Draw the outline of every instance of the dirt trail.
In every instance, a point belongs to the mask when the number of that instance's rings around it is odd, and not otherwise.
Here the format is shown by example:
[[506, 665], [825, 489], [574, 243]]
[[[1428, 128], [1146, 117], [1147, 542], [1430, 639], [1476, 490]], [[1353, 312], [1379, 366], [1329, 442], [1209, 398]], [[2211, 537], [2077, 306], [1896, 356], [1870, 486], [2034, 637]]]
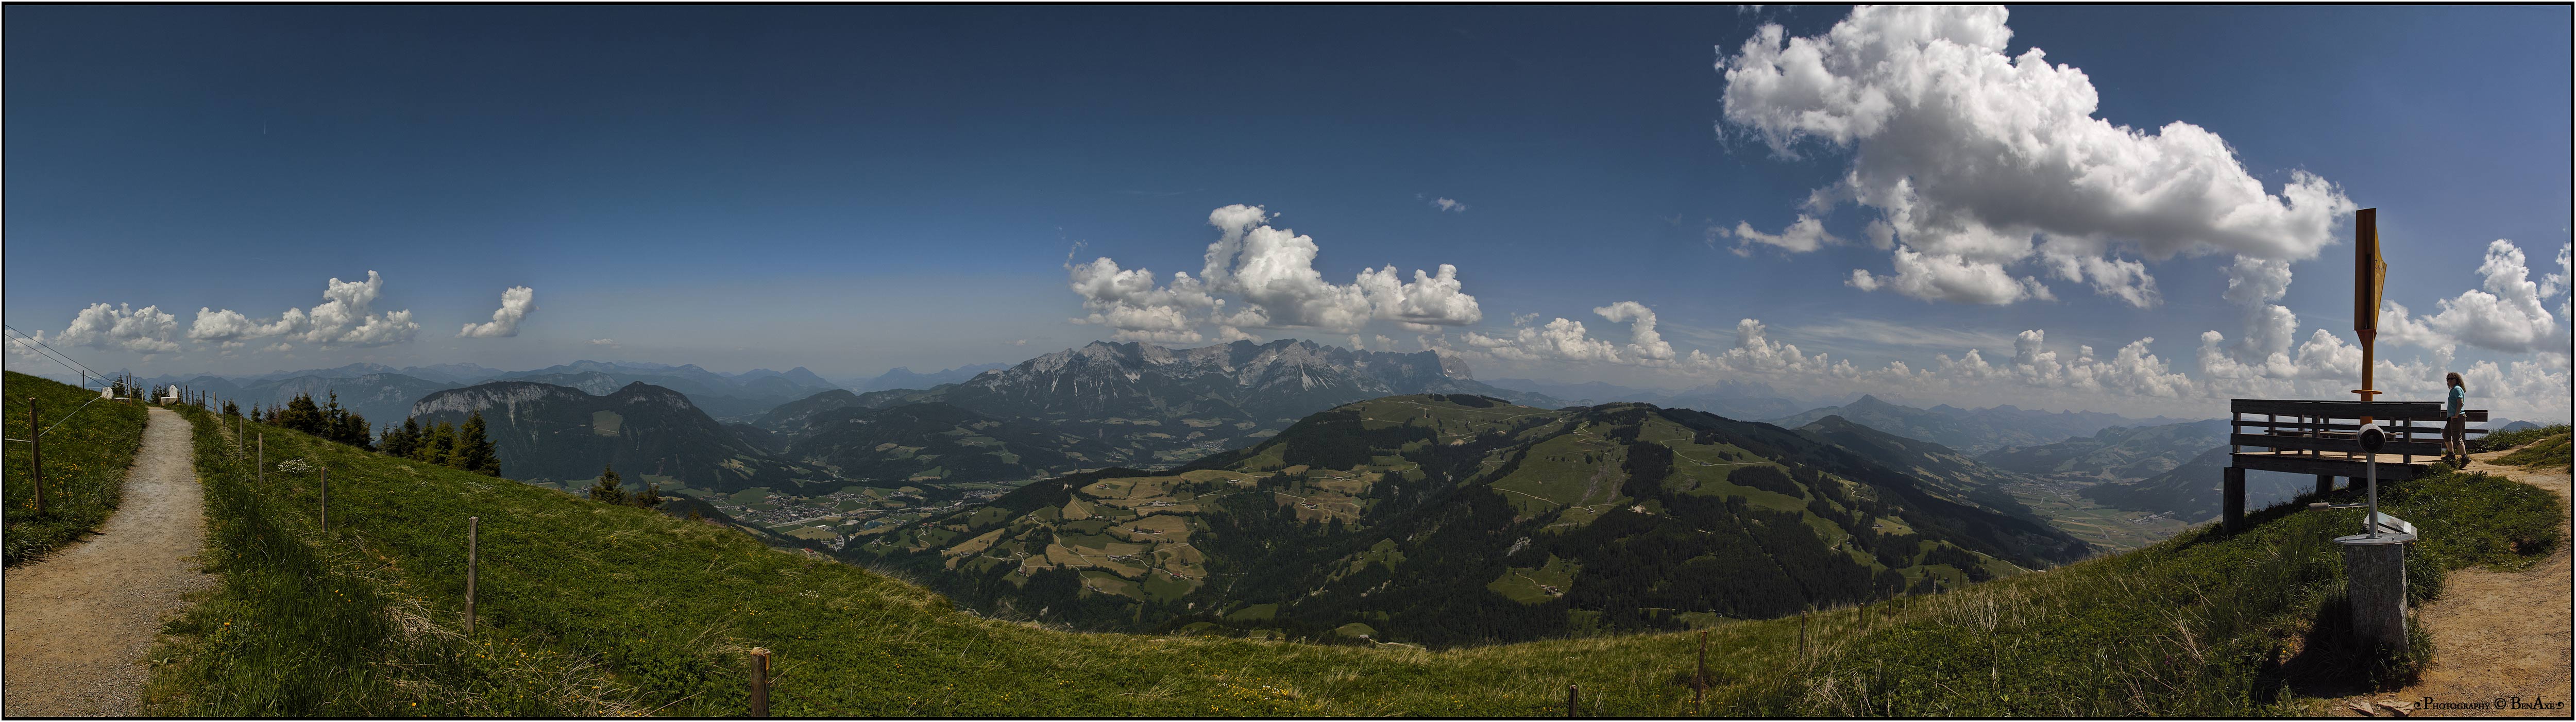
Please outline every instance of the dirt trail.
[[212, 586], [215, 577], [202, 573], [193, 557], [201, 549], [204, 533], [201, 489], [193, 472], [191, 425], [176, 412], [152, 408], [135, 464], [124, 483], [121, 504], [95, 536], [5, 573], [5, 678], [6, 716], [128, 716], [138, 714], [142, 686], [148, 675], [144, 660], [164, 617], [183, 608], [185, 593]]
[[[2469, 470], [2510, 478], [2556, 493], [2562, 509], [2561, 545], [2546, 559], [2527, 570], [2507, 573], [2477, 567], [2455, 571], [2447, 579], [2442, 597], [2418, 609], [2414, 618], [2433, 639], [2434, 657], [2417, 684], [2395, 692], [2345, 700], [2336, 711], [2354, 716], [2351, 705], [2367, 701], [2413, 704], [2428, 698], [2437, 703], [2491, 703], [2498, 699], [2559, 703], [2555, 709], [2411, 709], [2410, 716], [2521, 716], [2567, 718], [2576, 706], [2567, 705], [2576, 671], [2570, 667], [2576, 630], [2571, 625], [2571, 549], [2576, 539], [2570, 537], [2570, 474], [2554, 470], [2538, 471], [2488, 464], [2506, 451], [2475, 454]], [[2383, 707], [2371, 711], [2385, 716], [2390, 711]]]

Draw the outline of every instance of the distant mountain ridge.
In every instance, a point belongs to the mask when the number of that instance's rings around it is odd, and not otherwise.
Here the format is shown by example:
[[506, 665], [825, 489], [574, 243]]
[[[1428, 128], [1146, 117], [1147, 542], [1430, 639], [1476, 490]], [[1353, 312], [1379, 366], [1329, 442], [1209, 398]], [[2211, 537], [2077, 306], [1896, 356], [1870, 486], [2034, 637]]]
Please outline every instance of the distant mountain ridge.
[[1972, 456], [2010, 446], [2037, 446], [2095, 434], [2112, 426], [2147, 426], [2182, 423], [2190, 420], [2159, 417], [2141, 420], [2101, 412], [2048, 412], [2003, 405], [1979, 409], [1963, 409], [1946, 405], [1923, 409], [1889, 403], [1868, 394], [1844, 406], [1819, 408], [1767, 420], [1790, 429], [1833, 415], [1892, 434], [1937, 443]]
[[1696, 388], [1681, 390], [1640, 389], [1601, 382], [1567, 383], [1525, 379], [1494, 379], [1487, 383], [1500, 388], [1539, 393], [1556, 397], [1568, 404], [1594, 405], [1618, 402], [1636, 402], [1706, 411], [1730, 418], [1753, 419], [1778, 417], [1793, 413], [1804, 407], [1783, 397], [1779, 391], [1761, 383], [1742, 380], [1724, 380]]
[[1284, 338], [1260, 345], [1247, 340], [1183, 350], [1142, 343], [1097, 342], [1036, 357], [1008, 367], [982, 371], [962, 382], [925, 389], [887, 389], [858, 394], [827, 391], [772, 408], [755, 422], [790, 439], [789, 444], [801, 449], [847, 446], [847, 442], [807, 440], [829, 434], [858, 433], [869, 413], [911, 404], [942, 403], [999, 422], [1022, 420], [1038, 422], [1065, 438], [1091, 445], [1057, 449], [1090, 469], [1114, 464], [1151, 468], [1185, 461], [1266, 438], [1303, 416], [1346, 403], [1390, 395], [1421, 393], [1469, 393], [1516, 399], [1543, 405], [1562, 404], [1548, 395], [1499, 389], [1473, 380], [1464, 362], [1429, 352], [1406, 353], [1353, 350]]
[[781, 461], [717, 423], [678, 391], [636, 381], [602, 396], [565, 386], [514, 380], [492, 382], [428, 394], [409, 410], [422, 424], [463, 423], [470, 414], [481, 412], [496, 447], [505, 477], [577, 487], [598, 475], [602, 467], [613, 463], [622, 475], [637, 483], [664, 483], [666, 494], [686, 488], [721, 494], [758, 486], [793, 492], [807, 486], [828, 490], [840, 481], [826, 470]]
[[741, 374], [719, 374], [692, 364], [674, 365], [583, 360], [561, 365], [501, 375], [494, 380], [519, 380], [569, 386], [600, 394], [638, 382], [675, 390], [687, 395], [694, 404], [719, 420], [748, 420], [776, 406], [822, 391], [838, 388], [801, 366], [782, 373], [761, 368]]
[[338, 367], [229, 377], [206, 374], [145, 378], [142, 382], [156, 385], [179, 384], [243, 404], [281, 405], [298, 393], [312, 392], [317, 399], [334, 390], [376, 426], [399, 424], [412, 403], [428, 393], [498, 380], [520, 380], [571, 386], [600, 396], [637, 381], [679, 390], [720, 419], [754, 416], [776, 405], [836, 386], [801, 366], [782, 372], [759, 368], [739, 374], [721, 374], [692, 365], [582, 360], [538, 369], [510, 372], [470, 363], [454, 363], [398, 368], [376, 363], [355, 363]]
[[1977, 456], [1978, 461], [1992, 467], [2029, 474], [2063, 476], [2073, 479], [2110, 482], [2137, 481], [2162, 474], [2185, 464], [2209, 449], [2227, 445], [2228, 422], [2215, 419], [2174, 424], [2110, 427], [2087, 437], [2077, 437], [2050, 444], [1999, 448]]
[[926, 389], [941, 385], [963, 382], [983, 372], [1011, 367], [1005, 363], [972, 364], [926, 373], [916, 373], [905, 367], [896, 367], [878, 376], [865, 379], [853, 379], [841, 385], [847, 388], [861, 393], [894, 389]]

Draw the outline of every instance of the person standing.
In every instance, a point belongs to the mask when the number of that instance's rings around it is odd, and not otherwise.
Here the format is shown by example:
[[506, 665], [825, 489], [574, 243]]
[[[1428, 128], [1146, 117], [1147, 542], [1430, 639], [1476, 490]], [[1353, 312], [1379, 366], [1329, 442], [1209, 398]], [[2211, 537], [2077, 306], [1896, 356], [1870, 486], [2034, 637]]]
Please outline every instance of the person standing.
[[2465, 467], [2469, 461], [2465, 438], [2465, 424], [2466, 418], [2463, 408], [2465, 389], [2462, 376], [2454, 371], [2445, 375], [2448, 388], [2446, 411], [2446, 421], [2443, 432], [2443, 441], [2446, 460], [2456, 457], [2460, 465]]

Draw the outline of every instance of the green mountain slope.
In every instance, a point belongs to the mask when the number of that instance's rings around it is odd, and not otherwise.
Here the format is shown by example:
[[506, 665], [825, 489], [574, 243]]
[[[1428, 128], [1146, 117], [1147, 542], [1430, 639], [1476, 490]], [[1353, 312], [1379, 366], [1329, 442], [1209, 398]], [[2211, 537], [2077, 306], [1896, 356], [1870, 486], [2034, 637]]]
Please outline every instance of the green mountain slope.
[[519, 381], [500, 381], [430, 394], [415, 404], [412, 413], [423, 424], [444, 422], [462, 424], [470, 413], [481, 411], [500, 457], [503, 473], [513, 478], [574, 488], [584, 486], [611, 462], [636, 489], [647, 483], [663, 483], [665, 493], [724, 493], [759, 487], [781, 490], [838, 488], [837, 482], [827, 470], [781, 461], [723, 427], [676, 391], [638, 382], [598, 397], [570, 387]]
[[1626, 403], [1551, 411], [1466, 395], [1415, 395], [1363, 401], [1309, 417], [1269, 441], [1160, 474], [1114, 469], [1032, 484], [984, 505], [867, 535], [852, 551], [911, 569], [975, 607], [1100, 628], [1270, 629], [1441, 644], [1536, 638], [1592, 629], [1676, 628], [1698, 619], [1773, 617], [1805, 608], [1962, 584], [2071, 560], [2086, 553], [2085, 545], [2039, 522], [1958, 500], [1937, 485], [1808, 436], [1697, 412]]
[[[208, 567], [224, 581], [167, 629], [148, 685], [151, 714], [278, 717], [740, 715], [746, 707], [745, 652], [755, 646], [773, 651], [772, 713], [784, 716], [1212, 716], [1269, 715], [1562, 716], [1567, 684], [1580, 685], [1587, 716], [2238, 716], [2315, 713], [2298, 705], [2304, 679], [2345, 676], [2310, 628], [2329, 608], [2336, 566], [2326, 538], [2354, 524], [2352, 511], [2310, 512], [2294, 505], [2252, 515], [2250, 529], [2234, 535], [2204, 530], [2140, 551], [1933, 595], [1820, 611], [1810, 618], [1733, 622], [1707, 628], [1708, 700], [1693, 705], [1694, 636], [1688, 632], [1614, 635], [1435, 651], [1402, 646], [1076, 633], [954, 609], [940, 596], [869, 571], [768, 549], [734, 531], [527, 485], [375, 455], [262, 426], [274, 452], [332, 468], [330, 529], [319, 528], [317, 480], [272, 469], [264, 485], [211, 416], [197, 413], [197, 469], [207, 488]], [[2471, 564], [2525, 565], [2557, 548], [2558, 502], [2545, 491], [2496, 479], [2445, 474], [2391, 490], [2382, 502], [2427, 532], [2410, 579], [2426, 599], [2439, 597], [2443, 571]], [[481, 517], [478, 625], [463, 631], [464, 517]]]
[[[102, 401], [96, 391], [16, 372], [6, 372], [4, 393], [0, 393], [0, 435], [7, 438], [0, 475], [6, 479], [5, 492], [5, 564], [13, 566], [80, 539], [103, 523], [118, 505], [125, 476], [141, 442], [148, 411], [130, 402]], [[21, 440], [31, 439], [30, 408], [39, 412], [33, 420], [42, 424], [44, 514], [35, 513], [36, 488], [32, 475], [33, 449]]]

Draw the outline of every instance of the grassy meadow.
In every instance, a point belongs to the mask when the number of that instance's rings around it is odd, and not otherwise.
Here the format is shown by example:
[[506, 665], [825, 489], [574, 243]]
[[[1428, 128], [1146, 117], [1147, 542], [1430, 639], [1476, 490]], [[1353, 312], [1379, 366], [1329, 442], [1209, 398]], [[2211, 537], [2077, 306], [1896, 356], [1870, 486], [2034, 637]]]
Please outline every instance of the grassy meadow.
[[[1821, 611], [1807, 618], [1720, 622], [1706, 629], [1711, 690], [1697, 705], [1690, 685], [1698, 632], [1605, 636], [1444, 650], [1201, 637], [1083, 634], [976, 615], [914, 585], [871, 571], [767, 548], [735, 531], [520, 483], [375, 455], [274, 428], [248, 427], [268, 440], [266, 483], [216, 417], [194, 411], [199, 474], [208, 488], [210, 562], [225, 584], [170, 628], [148, 691], [157, 713], [212, 716], [733, 715], [747, 708], [747, 649], [773, 650], [772, 714], [1001, 716], [1426, 715], [1563, 715], [1568, 684], [1580, 684], [1585, 715], [2005, 714], [2222, 716], [2294, 711], [2302, 675], [2341, 664], [2302, 637], [2327, 611], [2340, 569], [2325, 539], [2358, 522], [2352, 512], [2275, 508], [2239, 535], [2201, 529], [2144, 549], [1934, 595]], [[2450, 474], [2385, 491], [2383, 504], [2426, 530], [2414, 575], [2425, 598], [2439, 592], [2441, 571], [2469, 564], [2522, 564], [2560, 543], [2548, 493], [2502, 480]], [[478, 625], [464, 632], [465, 517], [481, 517]], [[321, 473], [280, 472], [288, 459], [329, 470], [329, 530], [321, 527]], [[1466, 590], [1498, 580], [1460, 580]]]
[[2565, 423], [2537, 428], [2494, 434], [2481, 441], [2481, 447], [2476, 450], [2520, 448], [2512, 453], [2497, 458], [2494, 463], [2527, 468], [2550, 468], [2567, 469], [2576, 464], [2576, 455], [2571, 455], [2571, 427]]
[[132, 402], [98, 401], [98, 392], [17, 372], [6, 372], [0, 415], [0, 434], [10, 439], [30, 439], [29, 411], [33, 403], [43, 425], [52, 429], [42, 437], [44, 514], [35, 513], [35, 486], [30, 475], [31, 450], [28, 443], [6, 441], [0, 476], [5, 476], [5, 534], [0, 534], [0, 546], [10, 567], [39, 557], [94, 531], [118, 505], [124, 480], [140, 443], [149, 412]]

